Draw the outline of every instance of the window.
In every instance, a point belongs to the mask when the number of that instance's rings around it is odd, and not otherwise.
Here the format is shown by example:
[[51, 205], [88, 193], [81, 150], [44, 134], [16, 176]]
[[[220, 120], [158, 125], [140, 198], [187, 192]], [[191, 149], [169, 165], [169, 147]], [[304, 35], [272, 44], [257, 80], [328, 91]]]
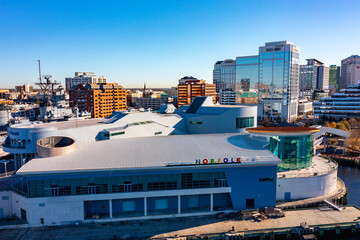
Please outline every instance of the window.
[[143, 184], [120, 184], [118, 185], [113, 185], [112, 188], [112, 192], [136, 192], [143, 191]]
[[45, 203], [39, 203], [39, 207], [45, 207]]
[[122, 135], [125, 134], [125, 131], [120, 131], [122, 132], [111, 133], [111, 137], [112, 136]]
[[9, 196], [2, 196], [2, 200], [9, 200]]
[[203, 122], [197, 121], [190, 121], [190, 124], [203, 124]]
[[155, 202], [155, 209], [159, 210], [164, 209], [168, 209], [168, 199], [156, 199]]
[[271, 181], [272, 183], [273, 179], [274, 178], [259, 178], [259, 182], [264, 182]]
[[160, 132], [155, 132], [155, 135], [161, 135], [162, 133], [162, 131], [158, 131]]
[[245, 118], [236, 118], [236, 127], [237, 129], [242, 128], [246, 128], [255, 126], [254, 125], [254, 117], [247, 117]]
[[135, 201], [131, 201], [127, 200], [128, 201], [123, 201], [122, 204], [122, 211], [126, 212], [135, 211], [136, 211], [136, 206]]
[[148, 189], [149, 191], [160, 190], [166, 190], [177, 189], [177, 183], [175, 182], [151, 182], [149, 183], [148, 184]]
[[215, 185], [213, 186], [218, 187], [228, 187], [227, 180], [225, 179], [215, 179]]

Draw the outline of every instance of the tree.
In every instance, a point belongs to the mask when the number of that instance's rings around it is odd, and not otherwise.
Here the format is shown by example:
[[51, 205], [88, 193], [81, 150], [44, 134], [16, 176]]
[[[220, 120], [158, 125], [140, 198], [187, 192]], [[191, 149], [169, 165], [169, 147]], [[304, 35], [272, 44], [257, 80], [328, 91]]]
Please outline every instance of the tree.
[[331, 122], [330, 126], [333, 128], [336, 128], [337, 124], [335, 122]]
[[324, 125], [324, 127], [331, 127], [331, 125], [327, 120]]
[[350, 131], [351, 129], [349, 122], [345, 120], [342, 121], [342, 122], [344, 125], [346, 129], [346, 131]]
[[263, 126], [265, 127], [269, 127], [271, 124], [269, 118], [265, 117], [263, 121]]

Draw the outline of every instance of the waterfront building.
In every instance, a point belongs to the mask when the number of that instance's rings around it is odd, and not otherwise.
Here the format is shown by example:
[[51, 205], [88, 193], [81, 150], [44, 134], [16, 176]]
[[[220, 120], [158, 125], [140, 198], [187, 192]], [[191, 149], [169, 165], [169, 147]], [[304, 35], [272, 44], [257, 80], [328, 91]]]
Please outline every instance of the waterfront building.
[[228, 59], [227, 59], [223, 61], [219, 61], [215, 63], [213, 73], [213, 82], [216, 86], [216, 92], [218, 93], [223, 89], [231, 89], [235, 90], [236, 86], [236, 60]]
[[189, 105], [193, 101], [195, 97], [202, 96], [209, 96], [216, 97], [216, 85], [214, 84], [207, 84], [204, 80], [200, 80], [193, 77], [185, 76], [179, 80], [178, 89], [178, 97], [177, 99], [179, 108], [184, 105]]
[[74, 86], [76, 86], [80, 84], [102, 84], [107, 83], [107, 78], [103, 76], [99, 77], [94, 74], [94, 72], [75, 72], [75, 76], [73, 77], [66, 77], [65, 80], [65, 84], [66, 90], [67, 92], [71, 90]]
[[[32, 227], [46, 225], [60, 225], [72, 223], [80, 223], [120, 221], [204, 215], [237, 210], [253, 209], [276, 206], [276, 201], [285, 201], [324, 196], [336, 192], [337, 176], [337, 165], [325, 159], [312, 156], [313, 139], [312, 134], [318, 132], [318, 128], [251, 128], [241, 134], [201, 134], [154, 137], [144, 137], [94, 142], [79, 146], [74, 138], [60, 136], [46, 137], [37, 142], [38, 157], [24, 165], [11, 180], [13, 184], [11, 190], [0, 192], [1, 197], [9, 201], [0, 201], [0, 208], [6, 209], [5, 216], [16, 216], [25, 220]], [[201, 109], [197, 108], [198, 104], [196, 99], [187, 109], [188, 114], [198, 114]], [[249, 120], [240, 120], [239, 124], [245, 126]], [[234, 106], [227, 106], [223, 109], [233, 109]], [[220, 107], [213, 106], [212, 113]], [[208, 99], [197, 98], [202, 102]], [[225, 114], [223, 120], [229, 115]]]
[[320, 98], [320, 100], [313, 103], [314, 111], [314, 116], [315, 118], [324, 120], [335, 119], [339, 120], [343, 118], [360, 118], [360, 84], [356, 85], [350, 85], [345, 89], [340, 89], [339, 93], [335, 93], [330, 97], [326, 97]]
[[341, 76], [339, 85], [339, 89], [344, 89], [349, 85], [355, 85], [359, 83], [360, 79], [360, 56], [358, 55], [353, 55], [341, 61]]
[[338, 91], [339, 89], [340, 75], [341, 67], [339, 66], [334, 65], [330, 65], [329, 68], [329, 89], [333, 89], [333, 91]]
[[174, 114], [159, 114], [146, 111], [135, 111], [133, 108], [128, 111], [115, 111], [107, 118], [100, 118], [80, 120], [74, 120], [62, 122], [14, 124], [8, 130], [8, 136], [3, 146], [4, 151], [14, 154], [15, 162], [15, 168], [18, 169], [37, 155], [37, 151], [36, 142], [44, 137], [57, 136], [62, 136], [69, 137], [75, 140], [77, 145], [87, 144], [96, 141], [151, 136], [177, 135], [207, 133], [240, 133], [244, 132], [246, 127], [257, 126], [256, 106], [240, 106], [214, 105], [211, 97], [197, 97], [190, 106], [184, 106]]
[[122, 86], [115, 83], [106, 83], [104, 84], [94, 84], [78, 85], [74, 88], [69, 91], [70, 101], [71, 105], [76, 107], [82, 112], [90, 112], [93, 118], [100, 118], [107, 117], [111, 115], [113, 111], [117, 111], [126, 110], [127, 106], [126, 101], [126, 90], [124, 90]]
[[[337, 192], [337, 184], [341, 185], [337, 177], [337, 164], [317, 156], [313, 156], [314, 146], [314, 135], [320, 132], [320, 128], [291, 127], [270, 127], [266, 128], [253, 128], [247, 129], [251, 138], [264, 142], [269, 150], [282, 161], [278, 166], [276, 195], [278, 201], [287, 201], [326, 196]], [[319, 143], [325, 138], [321, 137], [327, 132], [326, 129], [316, 136]]]

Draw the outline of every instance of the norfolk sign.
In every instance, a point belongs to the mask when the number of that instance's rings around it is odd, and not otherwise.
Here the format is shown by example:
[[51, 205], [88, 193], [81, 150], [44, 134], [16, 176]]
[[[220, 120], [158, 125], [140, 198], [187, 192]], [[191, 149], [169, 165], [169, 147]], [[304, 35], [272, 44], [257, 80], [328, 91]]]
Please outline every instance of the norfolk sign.
[[239, 157], [237, 158], [211, 158], [199, 159], [195, 159], [195, 161], [187, 161], [181, 162], [183, 161], [171, 162], [166, 162], [165, 165], [168, 166], [188, 165], [199, 165], [218, 164], [226, 164], [237, 163], [241, 163], [241, 158]]

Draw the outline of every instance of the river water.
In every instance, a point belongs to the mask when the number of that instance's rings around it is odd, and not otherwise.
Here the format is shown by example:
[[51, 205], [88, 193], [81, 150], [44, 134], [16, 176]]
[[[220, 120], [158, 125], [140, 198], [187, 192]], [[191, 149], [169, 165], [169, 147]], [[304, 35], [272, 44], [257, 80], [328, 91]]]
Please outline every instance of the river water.
[[338, 177], [345, 183], [347, 190], [347, 194], [348, 200], [347, 204], [350, 205], [355, 205], [360, 207], [360, 169], [354, 167], [344, 166], [340, 166], [339, 164], [338, 171]]

